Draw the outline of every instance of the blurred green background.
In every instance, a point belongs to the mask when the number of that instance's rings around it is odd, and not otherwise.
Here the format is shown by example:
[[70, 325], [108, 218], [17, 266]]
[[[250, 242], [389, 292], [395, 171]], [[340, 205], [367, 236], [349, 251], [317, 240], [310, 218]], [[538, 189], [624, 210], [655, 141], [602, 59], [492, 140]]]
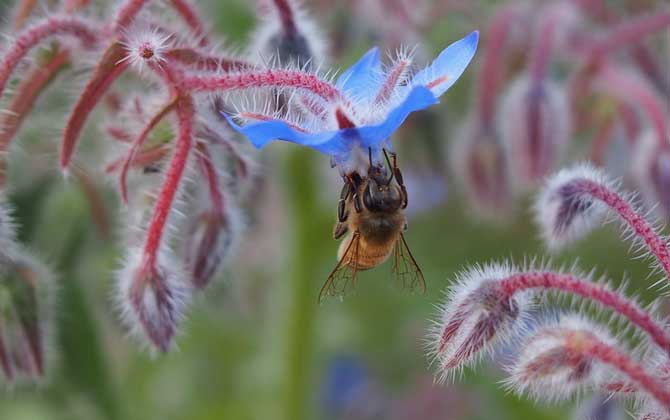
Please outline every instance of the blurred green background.
[[[508, 223], [491, 225], [475, 221], [460, 194], [445, 172], [446, 199], [412, 214], [406, 237], [425, 275], [428, 288], [426, 295], [408, 293], [390, 285], [388, 264], [360, 275], [356, 294], [317, 305], [318, 292], [334, 264], [338, 244], [330, 238], [340, 183], [326, 158], [289, 144], [273, 145], [257, 155], [265, 177], [249, 214], [250, 226], [238, 259], [204, 294], [197, 295], [179, 337], [177, 351], [154, 357], [125, 336], [112, 301], [113, 275], [122, 251], [115, 232], [105, 238], [92, 220], [89, 205], [77, 183], [56, 177], [54, 150], [59, 125], [68, 107], [70, 95], [54, 89], [48, 101], [43, 101], [37, 111], [50, 114], [53, 124], [27, 125], [21, 136], [21, 150], [16, 153], [12, 198], [21, 227], [21, 239], [47, 259], [58, 274], [57, 323], [50, 355], [52, 369], [47, 381], [41, 386], [20, 386], [6, 390], [0, 400], [0, 419], [16, 420], [39, 419], [168, 419], [383, 419], [561, 419], [570, 417], [578, 405], [575, 401], [557, 406], [538, 405], [505, 392], [499, 382], [505, 377], [498, 363], [486, 362], [475, 370], [467, 370], [455, 384], [436, 385], [424, 349], [424, 335], [444, 292], [457, 271], [471, 263], [510, 258], [521, 263], [526, 258], [547, 255], [531, 222], [528, 201], [519, 203], [515, 216]], [[627, 275], [633, 289], [649, 299], [647, 262], [632, 259], [617, 230], [609, 226], [554, 260], [557, 264], [577, 261], [585, 269], [596, 267], [617, 282]], [[494, 2], [473, 2], [475, 13], [454, 10], [422, 33], [424, 48], [432, 54], [488, 20]], [[201, 1], [230, 45], [244, 47], [255, 22], [253, 2], [238, 0]], [[429, 130], [409, 129], [401, 131], [393, 141], [400, 147], [401, 166], [422, 165], [431, 148], [439, 148], [439, 157], [452, 136]], [[471, 103], [474, 66], [443, 100], [433, 115], [448, 128], [436, 131], [450, 134]], [[344, 68], [376, 41], [364, 33], [332, 63]], [[304, 2], [328, 34], [344, 19], [345, 10], [322, 14], [314, 3]], [[112, 227], [116, 225], [120, 206], [111, 183], [100, 183]], [[358, 397], [371, 413], [339, 412], [338, 400]], [[95, 130], [90, 129], [85, 148], [96, 143]], [[343, 397], [348, 384], [355, 384], [351, 395]], [[419, 206], [410, 193], [410, 208]], [[423, 124], [416, 116], [409, 127]], [[412, 151], [401, 152], [410, 142]]]

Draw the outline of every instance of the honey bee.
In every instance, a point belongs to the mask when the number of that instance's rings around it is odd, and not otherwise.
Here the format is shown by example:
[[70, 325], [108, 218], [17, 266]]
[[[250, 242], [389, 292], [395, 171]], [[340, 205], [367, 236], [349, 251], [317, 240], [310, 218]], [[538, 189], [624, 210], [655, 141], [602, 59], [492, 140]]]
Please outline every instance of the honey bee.
[[407, 227], [407, 222], [404, 210], [408, 204], [408, 197], [401, 172], [397, 165], [396, 155], [392, 153], [392, 163], [385, 149], [383, 152], [390, 172], [390, 176], [384, 165], [373, 165], [371, 149], [369, 152], [369, 164], [367, 176], [363, 177], [355, 171], [344, 177], [344, 184], [338, 204], [338, 221], [335, 225], [333, 235], [336, 240], [343, 239], [338, 250], [338, 262], [323, 286], [319, 295], [319, 302], [326, 296], [342, 295], [350, 288], [355, 287], [358, 272], [376, 267], [393, 255], [392, 274], [402, 287], [413, 289], [418, 287], [425, 293], [425, 279], [408, 246], [403, 234]]

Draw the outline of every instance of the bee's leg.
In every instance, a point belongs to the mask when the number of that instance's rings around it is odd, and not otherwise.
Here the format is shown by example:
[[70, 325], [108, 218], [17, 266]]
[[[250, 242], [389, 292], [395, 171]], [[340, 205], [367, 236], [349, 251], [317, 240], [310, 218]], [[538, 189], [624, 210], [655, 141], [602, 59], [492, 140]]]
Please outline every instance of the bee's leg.
[[362, 211], [362, 205], [360, 199], [360, 198], [356, 192], [353, 196], [354, 207], [357, 213], [361, 213]]
[[338, 202], [338, 221], [343, 222], [347, 220], [348, 215], [348, 211], [346, 211], [346, 202], [349, 196], [353, 189], [352, 185], [347, 178], [343, 187], [341, 191], [340, 198]]
[[393, 162], [393, 173], [399, 186], [401, 191], [402, 203], [401, 208], [405, 209], [408, 204], [408, 194], [406, 188], [404, 184], [404, 180], [401, 172], [397, 165], [397, 155], [392, 152], [391, 154]]
[[346, 223], [344, 223], [338, 222], [335, 226], [333, 232], [333, 239], [338, 240], [344, 236], [348, 231], [348, 227]]

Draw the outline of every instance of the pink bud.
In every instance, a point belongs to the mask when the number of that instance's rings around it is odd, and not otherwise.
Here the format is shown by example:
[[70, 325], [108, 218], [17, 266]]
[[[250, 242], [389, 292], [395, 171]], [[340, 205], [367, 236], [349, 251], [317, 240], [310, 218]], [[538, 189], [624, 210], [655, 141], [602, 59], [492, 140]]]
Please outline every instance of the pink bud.
[[45, 375], [45, 342], [50, 331], [49, 325], [52, 319], [52, 277], [48, 268], [25, 251], [15, 247], [0, 256], [0, 367], [9, 383], [18, 379], [34, 380]]
[[563, 88], [548, 79], [534, 84], [529, 77], [520, 77], [515, 81], [504, 95], [500, 105], [499, 118], [502, 142], [505, 148], [514, 188], [524, 191], [534, 186], [545, 176], [555, 169], [562, 159], [569, 140], [571, 123], [568, 102]]
[[670, 390], [651, 370], [631, 357], [629, 351], [620, 350], [617, 341], [599, 327], [584, 319], [574, 315], [565, 315], [557, 321], [546, 324], [530, 335], [521, 348], [518, 359], [510, 368], [511, 377], [508, 381], [509, 387], [520, 393], [527, 393], [538, 398], [545, 398], [555, 400], [566, 398], [580, 391], [601, 387], [612, 377], [623, 378], [634, 385], [649, 398], [665, 407], [665, 412], [670, 413]]
[[486, 127], [471, 121], [465, 125], [459, 138], [453, 143], [452, 158], [452, 165], [457, 175], [458, 179], [463, 185], [462, 189], [479, 214], [488, 219], [500, 219], [509, 213], [512, 199], [510, 192], [507, 158], [497, 135], [493, 127]]
[[537, 197], [533, 208], [536, 222], [540, 228], [542, 237], [547, 245], [553, 249], [559, 249], [583, 237], [602, 224], [607, 213], [607, 208], [603, 203], [596, 199], [583, 188], [584, 182], [592, 182], [599, 185], [609, 186], [611, 184], [601, 172], [591, 165], [585, 164], [562, 170], [548, 178]]
[[242, 222], [236, 209], [232, 209], [226, 215], [208, 212], [203, 213], [195, 219], [185, 248], [187, 252], [186, 259], [187, 265], [191, 271], [194, 286], [199, 289], [204, 288], [232, 254], [239, 240], [239, 235]]
[[282, 64], [292, 63], [298, 66], [313, 65], [323, 62], [326, 54], [326, 48], [318, 27], [305, 10], [301, 9], [295, 1], [287, 0], [271, 0], [272, 8], [261, 17], [261, 22], [254, 37], [250, 51], [256, 54], [261, 54], [261, 59], [267, 59], [271, 57], [278, 58]]
[[655, 130], [646, 130], [641, 133], [636, 142], [632, 152], [631, 171], [632, 175], [648, 209], [653, 208], [657, 216], [663, 220], [670, 218], [670, 150], [665, 143], [658, 140]]
[[472, 268], [460, 273], [448, 295], [447, 301], [442, 305], [440, 320], [436, 322], [429, 339], [433, 354], [439, 362], [443, 381], [456, 370], [474, 362], [491, 348], [497, 342], [509, 338], [518, 327], [528, 308], [529, 303], [525, 293], [520, 293], [511, 298], [500, 286], [500, 281], [508, 277], [516, 270], [510, 265], [493, 265]]
[[186, 275], [178, 265], [177, 258], [166, 251], [159, 252], [156, 264], [152, 266], [143, 261], [141, 250], [134, 249], [129, 252], [129, 260], [119, 273], [118, 292], [118, 298], [125, 321], [132, 331], [140, 336], [145, 338], [161, 352], [167, 352], [170, 348], [191, 293], [185, 283]]
[[586, 351], [588, 345], [594, 340], [612, 342], [606, 334], [583, 319], [572, 316], [566, 316], [557, 321], [543, 326], [535, 332], [521, 345], [518, 359], [510, 368], [511, 375], [507, 384], [519, 394], [529, 394], [534, 397], [552, 400], [567, 399], [578, 391], [592, 387], [603, 377], [604, 373], [594, 357]]

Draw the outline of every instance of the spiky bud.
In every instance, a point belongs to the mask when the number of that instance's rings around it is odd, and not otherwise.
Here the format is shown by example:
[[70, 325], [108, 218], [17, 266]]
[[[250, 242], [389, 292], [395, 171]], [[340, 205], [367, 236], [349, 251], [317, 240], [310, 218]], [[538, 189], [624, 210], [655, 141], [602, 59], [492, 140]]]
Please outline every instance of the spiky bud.
[[127, 53], [126, 60], [140, 72], [143, 70], [145, 65], [160, 67], [166, 60], [166, 51], [170, 46], [170, 42], [173, 37], [172, 34], [163, 34], [154, 29], [137, 28], [127, 32], [124, 43], [123, 43]]
[[49, 269], [42, 263], [26, 251], [15, 247], [8, 253], [3, 252], [0, 258], [0, 367], [9, 383], [19, 380], [33, 380], [43, 377], [46, 371], [45, 360], [46, 341], [51, 330], [53, 290], [53, 278]]
[[533, 208], [536, 222], [540, 228], [545, 243], [552, 249], [559, 249], [580, 239], [602, 224], [603, 220], [607, 213], [607, 207], [601, 202], [588, 193], [586, 186], [591, 183], [610, 187], [610, 183], [604, 175], [594, 167], [588, 164], [584, 164], [561, 170], [549, 178], [539, 192]]
[[670, 273], [670, 252], [665, 240], [648, 220], [639, 212], [629, 196], [619, 193], [616, 185], [605, 176], [602, 172], [587, 164], [582, 164], [560, 171], [549, 179], [537, 198], [534, 208], [535, 216], [543, 237], [550, 248], [558, 249], [584, 236], [603, 222], [603, 215], [611, 212], [631, 234], [632, 238], [647, 250], [650, 255], [654, 257], [659, 267], [666, 273]]
[[298, 7], [295, 1], [289, 0], [270, 0], [265, 13], [257, 30], [251, 51], [262, 54], [263, 58], [275, 57], [285, 64], [291, 63], [299, 67], [323, 61], [325, 53], [324, 43], [318, 32], [317, 27], [304, 10]]
[[545, 176], [554, 170], [563, 157], [569, 139], [571, 122], [568, 102], [563, 89], [552, 80], [544, 80], [540, 83], [533, 83], [530, 77], [521, 77], [512, 83], [502, 100], [499, 115], [501, 138], [506, 151], [514, 187], [520, 191], [525, 191], [535, 186]]
[[475, 266], [460, 273], [448, 294], [447, 300], [442, 304], [439, 319], [434, 324], [429, 340], [431, 351], [440, 365], [441, 379], [445, 380], [456, 370], [474, 362], [491, 348], [495, 343], [510, 337], [519, 326], [527, 311], [529, 302], [525, 293], [519, 293], [512, 297], [505, 292], [500, 285], [500, 281], [507, 278], [516, 271], [511, 265], [492, 264], [485, 266]]
[[614, 341], [601, 330], [585, 320], [575, 316], [566, 316], [557, 321], [548, 323], [529, 336], [521, 346], [518, 358], [509, 369], [511, 375], [507, 384], [519, 394], [528, 394], [535, 398], [558, 400], [568, 398], [581, 390], [592, 388], [604, 378], [605, 372], [594, 357], [588, 350], [592, 342], [597, 341], [614, 345]]
[[221, 214], [213, 212], [205, 212], [199, 215], [193, 222], [186, 246], [186, 262], [191, 272], [193, 282], [195, 287], [204, 288], [231, 256], [239, 242], [239, 237], [242, 223], [238, 208], [234, 205], [230, 205], [225, 214]]
[[628, 352], [620, 350], [617, 341], [605, 331], [589, 321], [575, 315], [564, 315], [554, 322], [550, 322], [542, 326], [528, 337], [522, 345], [517, 360], [509, 369], [511, 376], [508, 381], [508, 386], [521, 394], [529, 394], [537, 398], [556, 400], [567, 398], [578, 392], [602, 386], [608, 377], [619, 376], [636, 385], [641, 392], [670, 410], [670, 392], [664, 384], [641, 364], [631, 358]]
[[670, 149], [665, 142], [659, 140], [655, 130], [646, 130], [639, 135], [632, 150], [631, 173], [647, 207], [653, 208], [657, 216], [666, 221], [670, 216]]
[[512, 199], [509, 182], [509, 168], [502, 145], [494, 128], [476, 124], [476, 120], [467, 122], [463, 128], [461, 134], [453, 144], [452, 157], [452, 166], [456, 172], [457, 178], [463, 185], [463, 190], [467, 195], [469, 200], [480, 215], [488, 219], [500, 219], [509, 213]]
[[157, 262], [153, 265], [147, 264], [142, 258], [143, 254], [140, 249], [132, 249], [127, 256], [127, 262], [118, 274], [118, 293], [117, 297], [124, 320], [132, 332], [140, 337], [145, 337], [156, 349], [166, 353], [170, 348], [190, 296], [190, 291], [184, 280], [187, 278], [184, 271], [178, 264], [178, 258], [166, 251], [159, 252]]

